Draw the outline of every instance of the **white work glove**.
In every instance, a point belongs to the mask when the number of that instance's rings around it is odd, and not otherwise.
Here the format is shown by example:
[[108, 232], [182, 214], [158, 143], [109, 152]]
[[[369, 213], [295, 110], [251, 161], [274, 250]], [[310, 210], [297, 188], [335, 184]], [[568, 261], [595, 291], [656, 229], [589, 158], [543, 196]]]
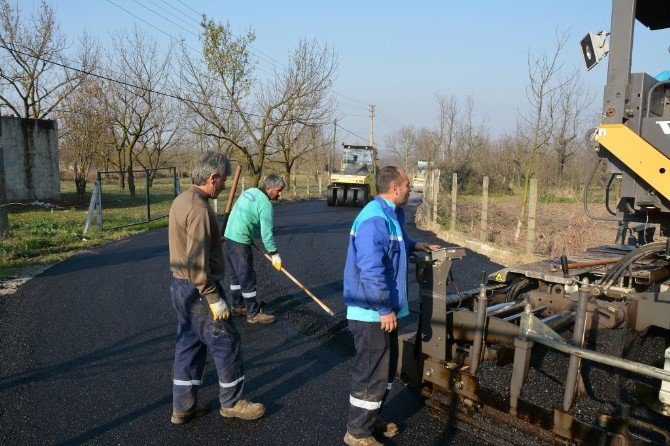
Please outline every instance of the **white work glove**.
[[282, 261], [280, 256], [278, 255], [280, 254], [273, 254], [271, 257], [271, 259], [273, 267], [279, 271], [282, 269]]
[[216, 321], [229, 319], [230, 315], [230, 311], [227, 304], [223, 299], [219, 298], [219, 300], [213, 304], [209, 304], [209, 307], [213, 315], [213, 319]]

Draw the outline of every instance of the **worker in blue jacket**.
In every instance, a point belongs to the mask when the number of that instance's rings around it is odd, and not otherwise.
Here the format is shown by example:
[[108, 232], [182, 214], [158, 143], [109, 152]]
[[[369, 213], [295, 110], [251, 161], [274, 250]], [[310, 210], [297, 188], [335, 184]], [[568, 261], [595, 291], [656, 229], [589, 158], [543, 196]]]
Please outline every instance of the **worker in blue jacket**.
[[381, 445], [373, 436], [374, 432], [391, 438], [398, 433], [397, 425], [383, 420], [380, 416], [381, 408], [395, 378], [398, 355], [398, 343], [397, 320], [409, 314], [407, 288], [408, 254], [414, 250], [431, 251], [440, 247], [410, 240], [404, 229], [404, 212], [401, 206], [407, 203], [410, 189], [408, 176], [404, 170], [391, 166], [381, 168], [377, 181], [378, 195], [363, 209], [355, 220], [351, 230], [344, 274], [344, 298], [347, 310], [348, 325], [353, 335], [356, 352], [351, 379], [350, 403], [347, 427], [344, 442], [351, 446], [372, 446]]

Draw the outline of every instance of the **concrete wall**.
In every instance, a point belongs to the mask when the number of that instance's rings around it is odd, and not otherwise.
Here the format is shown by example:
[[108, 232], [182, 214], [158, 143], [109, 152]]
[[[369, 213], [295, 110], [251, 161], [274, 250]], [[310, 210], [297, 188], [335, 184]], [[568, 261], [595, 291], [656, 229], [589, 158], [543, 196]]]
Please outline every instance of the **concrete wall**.
[[57, 134], [57, 122], [53, 120], [46, 120], [24, 119], [13, 117], [0, 117], [4, 150], [5, 185], [7, 201], [60, 199], [59, 156]]

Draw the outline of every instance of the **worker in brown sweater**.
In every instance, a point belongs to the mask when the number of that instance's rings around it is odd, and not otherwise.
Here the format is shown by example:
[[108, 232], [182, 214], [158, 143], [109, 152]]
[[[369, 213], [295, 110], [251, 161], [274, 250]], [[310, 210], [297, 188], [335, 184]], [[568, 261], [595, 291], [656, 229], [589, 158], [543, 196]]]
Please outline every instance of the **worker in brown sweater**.
[[265, 407], [260, 403], [253, 403], [243, 399], [244, 374], [241, 350], [241, 340], [224, 299], [224, 292], [218, 281], [224, 278], [224, 260], [221, 243], [221, 236], [215, 213], [207, 200], [216, 198], [225, 187], [225, 181], [231, 170], [230, 163], [224, 155], [214, 152], [205, 152], [197, 161], [192, 173], [193, 186], [178, 196], [172, 204], [169, 215], [169, 240], [170, 268], [174, 276], [170, 288], [171, 299], [178, 321], [175, 350], [173, 377], [173, 411], [171, 420], [173, 424], [182, 424], [207, 413], [207, 405], [197, 405], [196, 392], [201, 383], [208, 347], [212, 353], [219, 381], [220, 414], [224, 417], [234, 417], [248, 420], [257, 419], [265, 413]]

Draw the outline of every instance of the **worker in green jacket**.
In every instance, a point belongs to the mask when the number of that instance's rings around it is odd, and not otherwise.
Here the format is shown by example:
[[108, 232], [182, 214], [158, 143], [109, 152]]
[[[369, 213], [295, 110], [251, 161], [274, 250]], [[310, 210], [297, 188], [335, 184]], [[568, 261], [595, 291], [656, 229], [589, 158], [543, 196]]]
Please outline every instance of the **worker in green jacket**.
[[253, 265], [252, 239], [260, 236], [266, 249], [271, 256], [273, 265], [277, 270], [281, 270], [281, 258], [278, 253], [273, 234], [273, 207], [271, 202], [279, 199], [286, 184], [282, 178], [275, 174], [267, 175], [261, 188], [252, 188], [243, 192], [235, 203], [231, 211], [224, 234], [226, 241], [224, 251], [230, 277], [230, 291], [233, 315], [246, 316], [247, 322], [252, 323], [272, 323], [276, 320], [275, 316], [261, 312], [260, 304], [257, 294], [257, 280]]

